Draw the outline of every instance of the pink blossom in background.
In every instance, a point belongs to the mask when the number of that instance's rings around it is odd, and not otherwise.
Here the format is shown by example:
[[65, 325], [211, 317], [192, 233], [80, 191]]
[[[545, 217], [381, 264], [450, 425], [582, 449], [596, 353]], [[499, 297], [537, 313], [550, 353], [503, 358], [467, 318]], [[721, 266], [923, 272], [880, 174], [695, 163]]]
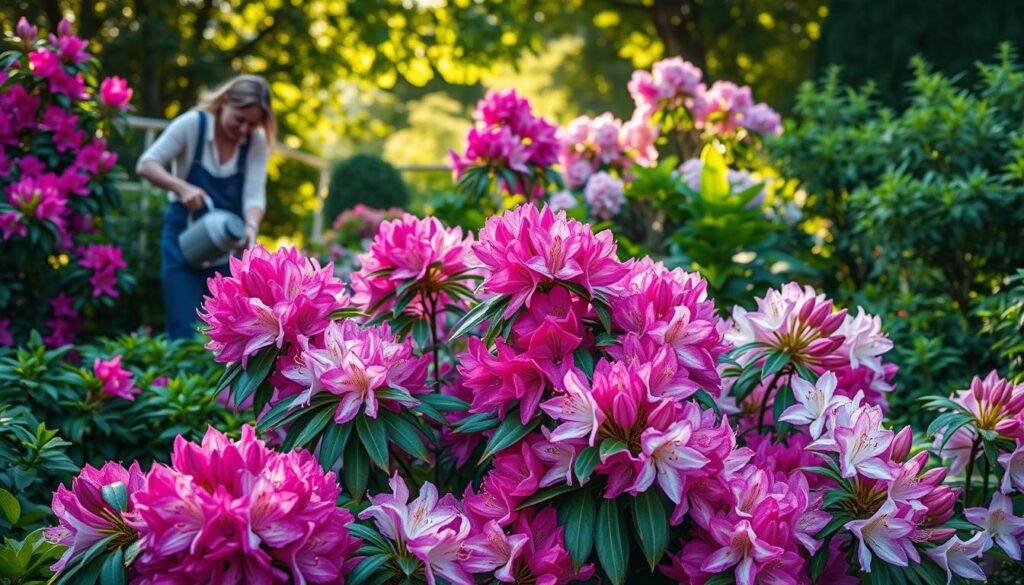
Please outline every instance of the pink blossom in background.
[[134, 402], [134, 396], [142, 391], [134, 385], [133, 374], [121, 368], [122, 355], [118, 355], [109, 360], [103, 360], [96, 358], [93, 363], [93, 370], [96, 377], [102, 384], [102, 392], [109, 397], [114, 396]]
[[781, 116], [769, 106], [763, 103], [758, 103], [749, 108], [740, 122], [742, 126], [758, 134], [765, 135], [781, 135], [783, 131], [781, 120]]
[[218, 362], [227, 363], [241, 360], [244, 367], [250, 357], [266, 347], [282, 348], [285, 343], [295, 343], [300, 336], [311, 337], [321, 333], [327, 325], [329, 313], [340, 307], [345, 285], [333, 275], [333, 264], [321, 267], [315, 259], [308, 259], [296, 248], [286, 247], [272, 253], [260, 245], [244, 251], [241, 259], [232, 257], [229, 263], [230, 275], [218, 274], [209, 281], [210, 293], [199, 312], [199, 316], [209, 327], [206, 333], [212, 340], [205, 346], [213, 351]]
[[116, 287], [117, 283], [117, 271], [126, 269], [127, 265], [124, 260], [121, 248], [114, 245], [89, 244], [86, 248], [78, 250], [80, 257], [78, 264], [93, 271], [90, 282], [93, 288], [92, 297], [98, 297], [104, 295], [116, 298], [121, 295]]
[[21, 42], [23, 47], [26, 48], [38, 37], [38, 28], [30, 24], [26, 17], [22, 16], [18, 21], [15, 30], [15, 34]]
[[14, 345], [15, 341], [13, 335], [10, 330], [11, 319], [0, 319], [0, 346], [8, 347]]
[[89, 54], [86, 52], [87, 42], [79, 37], [68, 34], [62, 34], [56, 39], [57, 51], [63, 61], [75, 64], [80, 64], [89, 58]]
[[82, 327], [81, 321], [75, 306], [75, 299], [62, 292], [48, 302], [53, 310], [53, 319], [46, 321], [46, 325], [52, 332], [42, 338], [47, 347], [60, 347], [74, 342], [75, 337]]
[[0, 213], [0, 232], [1, 230], [5, 241], [13, 237], [27, 237], [27, 227], [23, 221], [20, 213], [15, 211]]
[[113, 76], [104, 79], [100, 85], [100, 100], [104, 105], [124, 111], [128, 110], [130, 106], [129, 102], [133, 94], [133, 90], [128, 86], [128, 82], [124, 78]]
[[145, 485], [133, 496], [143, 551], [133, 566], [140, 576], [133, 582], [146, 584], [211, 581], [265, 583], [338, 583], [360, 560], [354, 555], [361, 543], [343, 527], [355, 519], [348, 511], [335, 506], [340, 491], [333, 472], [324, 473], [315, 458], [303, 449], [281, 454], [266, 448], [251, 426], [243, 426], [240, 440], [234, 441], [212, 428], [208, 430], [200, 446], [177, 437], [170, 465], [156, 464], [146, 477]]
[[550, 209], [555, 212], [572, 209], [576, 207], [578, 203], [576, 199], [570, 191], [564, 190], [553, 193], [549, 198], [547, 204]]
[[[58, 561], [50, 567], [53, 571], [58, 572], [73, 559], [89, 550], [94, 544], [109, 536], [116, 536], [122, 545], [133, 540], [136, 532], [134, 522], [137, 518], [137, 512], [134, 508], [132, 496], [144, 487], [145, 478], [137, 462], [126, 469], [116, 462], [108, 462], [98, 470], [87, 463], [72, 482], [70, 490], [61, 484], [53, 495], [51, 507], [58, 521], [58, 525], [46, 528], [44, 534], [47, 541], [67, 547]], [[102, 495], [102, 488], [116, 483], [124, 484], [128, 498], [128, 505], [125, 511], [114, 510]]]
[[593, 215], [601, 219], [607, 220], [617, 215], [625, 201], [623, 181], [610, 175], [604, 171], [600, 171], [589, 178], [584, 189], [584, 197], [589, 206]]
[[[360, 270], [352, 275], [352, 304], [374, 314], [391, 310], [395, 303], [399, 287], [410, 280], [417, 281], [413, 288], [426, 295], [433, 295], [437, 307], [453, 301], [441, 288], [455, 276], [465, 273], [470, 267], [471, 258], [472, 233], [464, 237], [461, 227], [447, 228], [435, 217], [420, 218], [406, 213], [401, 218], [381, 223], [372, 243], [366, 253], [359, 256]], [[421, 313], [431, 309], [416, 303], [412, 306]]]
[[46, 48], [39, 48], [29, 54], [29, 68], [33, 75], [43, 78], [48, 78], [52, 76], [60, 70], [60, 56]]

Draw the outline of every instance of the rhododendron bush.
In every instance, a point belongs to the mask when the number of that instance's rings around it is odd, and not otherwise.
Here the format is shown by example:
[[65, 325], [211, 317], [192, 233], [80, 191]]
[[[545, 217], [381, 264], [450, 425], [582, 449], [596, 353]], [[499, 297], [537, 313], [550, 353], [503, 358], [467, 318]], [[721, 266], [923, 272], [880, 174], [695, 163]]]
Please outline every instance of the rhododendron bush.
[[110, 307], [133, 282], [119, 248], [103, 243], [102, 215], [119, 203], [113, 173], [117, 156], [107, 148], [107, 138], [118, 129], [132, 93], [123, 78], [98, 78], [98, 62], [85, 50], [87, 42], [70, 33], [70, 24], [63, 20], [55, 34], [43, 35], [22, 17], [0, 60], [0, 235], [4, 251], [0, 263], [0, 345], [12, 345], [27, 338], [30, 329], [44, 330], [47, 343], [54, 347], [73, 342], [83, 326], [83, 319], [101, 307]]
[[49, 541], [66, 547], [55, 567], [58, 582], [215, 583], [734, 583], [942, 583], [984, 580], [987, 573], [1020, 560], [1024, 523], [1024, 389], [992, 373], [947, 398], [932, 398], [935, 420], [929, 429], [892, 428], [885, 420], [897, 366], [886, 359], [892, 347], [878, 318], [858, 308], [842, 308], [809, 287], [791, 283], [769, 290], [746, 308], [715, 305], [703, 277], [644, 258], [621, 261], [614, 238], [549, 207], [527, 203], [491, 217], [475, 234], [409, 215], [382, 223], [349, 284], [293, 249], [252, 249], [232, 261], [229, 274], [216, 277], [201, 311], [214, 359], [226, 365], [221, 382], [237, 405], [252, 405], [255, 422], [234, 439], [211, 429], [200, 443], [177, 440], [168, 466], [113, 462], [90, 468], [54, 495]]
[[498, 211], [524, 201], [545, 201], [553, 210], [566, 210], [571, 217], [610, 227], [628, 255], [661, 257], [669, 266], [702, 272], [707, 278], [710, 291], [732, 303], [748, 301], [750, 291], [783, 284], [789, 276], [809, 272], [797, 256], [811, 246], [792, 226], [801, 219], [799, 207], [769, 187], [763, 175], [749, 172], [763, 167], [760, 154], [763, 138], [782, 133], [780, 117], [766, 104], [754, 102], [750, 89], [725, 81], [707, 82], [697, 67], [677, 57], [656, 62], [651, 71], [637, 70], [627, 88], [635, 104], [633, 115], [625, 122], [606, 112], [595, 117], [580, 116], [561, 128], [535, 114], [529, 102], [514, 90], [491, 91], [478, 103], [463, 152], [451, 152], [457, 189], [468, 206]]

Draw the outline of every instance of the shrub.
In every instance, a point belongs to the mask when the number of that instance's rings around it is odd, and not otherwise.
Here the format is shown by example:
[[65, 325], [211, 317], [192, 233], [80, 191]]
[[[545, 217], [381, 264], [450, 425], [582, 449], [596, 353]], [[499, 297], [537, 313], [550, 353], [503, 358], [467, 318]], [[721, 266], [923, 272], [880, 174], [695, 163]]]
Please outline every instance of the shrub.
[[4, 253], [0, 259], [0, 345], [9, 345], [26, 338], [32, 329], [49, 331], [45, 339], [52, 347], [72, 342], [84, 326], [103, 331], [101, 309], [112, 310], [120, 293], [134, 285], [119, 248], [104, 244], [102, 216], [118, 204], [114, 170], [116, 156], [107, 149], [106, 137], [119, 128], [131, 91], [122, 78], [98, 78], [98, 62], [85, 51], [86, 42], [70, 33], [70, 24], [63, 20], [56, 33], [41, 38], [35, 28], [22, 18], [16, 30], [17, 37], [4, 39], [11, 48], [0, 57], [0, 188], [5, 196], [0, 202], [0, 235], [4, 243]]
[[333, 218], [359, 204], [374, 208], [383, 209], [392, 207], [407, 208], [409, 203], [407, 188], [400, 173], [391, 165], [378, 157], [367, 154], [358, 154], [336, 164], [332, 171], [328, 195], [324, 203], [323, 213], [326, 218]]

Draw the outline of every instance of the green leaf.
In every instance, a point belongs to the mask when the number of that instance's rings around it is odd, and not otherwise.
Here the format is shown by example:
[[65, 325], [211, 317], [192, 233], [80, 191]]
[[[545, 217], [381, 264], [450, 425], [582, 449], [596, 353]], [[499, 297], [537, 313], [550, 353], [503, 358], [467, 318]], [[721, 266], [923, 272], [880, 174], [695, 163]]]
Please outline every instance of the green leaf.
[[565, 498], [558, 506], [558, 511], [559, 524], [564, 527], [564, 540], [566, 548], [572, 556], [574, 567], [577, 571], [589, 558], [593, 548], [597, 508], [594, 494], [589, 491], [580, 490]]
[[[972, 416], [961, 420], [957, 420], [948, 426], [944, 432], [942, 441], [938, 451], [940, 452], [944, 450], [946, 445], [953, 435], [961, 428], [969, 424], [974, 420]], [[973, 426], [969, 430], [973, 433], [974, 429]]]
[[793, 391], [791, 385], [787, 384], [782, 386], [776, 391], [773, 406], [773, 420], [776, 428], [783, 432], [782, 429], [788, 428], [790, 425], [779, 420], [783, 412], [788, 408], [796, 403]]
[[600, 453], [598, 447], [586, 447], [577, 454], [574, 464], [574, 469], [576, 476], [579, 480], [581, 485], [588, 480], [600, 458]]
[[516, 510], [521, 510], [552, 499], [560, 495], [578, 490], [579, 487], [565, 484], [559, 484], [539, 491], [522, 502], [516, 508]]
[[573, 356], [576, 367], [585, 373], [588, 379], [592, 377], [593, 375], [595, 364], [593, 357], [589, 351], [582, 345], [574, 351]]
[[241, 362], [234, 362], [225, 369], [218, 381], [216, 388], [216, 392], [219, 394], [223, 389], [232, 384], [237, 377], [242, 373]]
[[952, 528], [958, 530], [963, 530], [978, 531], [983, 530], [983, 528], [964, 519], [952, 518], [940, 526], [943, 528]]
[[21, 515], [21, 506], [17, 498], [5, 489], [0, 488], [0, 511], [2, 511], [4, 516], [11, 525], [16, 525]]
[[828, 508], [835, 504], [841, 503], [854, 497], [853, 495], [845, 491], [837, 489], [829, 489], [823, 499], [822, 508]]
[[388, 556], [384, 555], [373, 555], [363, 558], [345, 579], [346, 584], [351, 585], [359, 585], [364, 582], [367, 578], [376, 573], [388, 560]]
[[586, 300], [590, 300], [590, 295], [582, 285], [574, 282], [561, 280], [554, 281], [559, 285], [565, 288], [582, 299]]
[[500, 312], [508, 302], [511, 297], [507, 295], [501, 295], [487, 300], [479, 304], [469, 311], [454, 327], [447, 342], [451, 343], [473, 329], [488, 318], [489, 314], [496, 309]]
[[[296, 423], [288, 432], [289, 437], [293, 436], [293, 431], [295, 432], [294, 439], [285, 442], [288, 450], [301, 448], [311, 442], [333, 419], [335, 414], [334, 409], [329, 408], [325, 408], [315, 412], [302, 426], [302, 423]], [[301, 427], [297, 430], [296, 431], [296, 427]]]
[[506, 417], [498, 426], [487, 445], [479, 461], [481, 463], [500, 451], [519, 441], [539, 425], [541, 421], [540, 416], [535, 416], [524, 426], [520, 421], [520, 414], [518, 408], [507, 411]]
[[442, 394], [423, 394], [416, 397], [421, 401], [429, 404], [439, 411], [444, 412], [464, 412], [469, 410], [470, 404], [456, 397]]
[[124, 553], [122, 549], [118, 548], [113, 551], [104, 561], [100, 573], [100, 583], [104, 585], [125, 585], [126, 581], [126, 568], [124, 562]]
[[348, 441], [345, 450], [344, 461], [342, 467], [342, 473], [349, 492], [356, 502], [360, 502], [365, 494], [368, 479], [370, 460], [360, 441]]
[[668, 515], [661, 495], [657, 490], [652, 488], [637, 495], [633, 500], [632, 505], [635, 527], [638, 540], [652, 573], [660, 560], [668, 543], [669, 531]]
[[839, 514], [834, 516], [826, 526], [813, 537], [817, 540], [822, 540], [831, 536], [837, 532], [847, 524], [852, 519], [846, 514]]
[[124, 512], [127, 508], [127, 492], [125, 484], [119, 481], [101, 487], [101, 495], [108, 505], [113, 509], [120, 512]]
[[342, 453], [347, 443], [351, 433], [352, 428], [352, 424], [334, 424], [329, 426], [324, 432], [320, 444], [320, 448], [318, 454], [318, 459], [322, 467], [325, 471], [329, 471]]
[[803, 467], [799, 468], [801, 471], [819, 474], [819, 475], [823, 475], [835, 481], [841, 485], [848, 485], [848, 480], [844, 479], [837, 473], [831, 469], [819, 466], [810, 466], [808, 467]]
[[239, 375], [236, 383], [232, 385], [232, 392], [234, 399], [234, 406], [237, 410], [244, 401], [256, 391], [269, 374], [275, 362], [279, 350], [274, 345], [261, 349], [248, 363], [248, 367]]
[[622, 585], [625, 581], [625, 577], [629, 562], [629, 538], [628, 533], [623, 523], [617, 503], [614, 499], [602, 499], [598, 511], [595, 535], [595, 543], [599, 561], [610, 580], [614, 585]]
[[393, 413], [389, 412], [382, 412], [380, 419], [383, 422], [387, 432], [387, 436], [399, 447], [410, 455], [421, 460], [426, 460], [429, 456], [421, 438], [412, 424]]
[[463, 433], [477, 433], [497, 427], [501, 423], [495, 413], [474, 413], [459, 421], [455, 426], [456, 432]]
[[389, 550], [391, 548], [388, 541], [385, 540], [382, 535], [373, 528], [353, 521], [345, 526], [348, 531], [354, 536], [364, 541], [364, 544], [370, 544], [383, 551]]
[[698, 389], [693, 396], [697, 403], [706, 409], [709, 409], [714, 411], [716, 415], [716, 420], [721, 420], [721, 412], [717, 402], [715, 400], [705, 389]]
[[291, 409], [292, 404], [299, 398], [299, 395], [285, 398], [276, 404], [264, 415], [257, 420], [256, 431], [263, 433], [280, 425], [289, 417], [294, 419], [303, 412], [302, 408], [298, 407]]
[[361, 413], [356, 419], [356, 430], [365, 449], [371, 460], [384, 471], [388, 472], [389, 458], [387, 440], [387, 434], [383, 423], [378, 420], [372, 419]]
[[812, 582], [817, 583], [827, 564], [830, 547], [831, 536], [824, 541], [810, 560], [810, 574]]
[[787, 353], [776, 350], [768, 353], [767, 357], [761, 368], [761, 377], [762, 381], [767, 381], [770, 377], [783, 369], [790, 362], [790, 357]]
[[603, 461], [611, 455], [620, 451], [628, 451], [628, 446], [623, 442], [617, 439], [605, 438], [601, 443], [599, 448], [600, 460]]

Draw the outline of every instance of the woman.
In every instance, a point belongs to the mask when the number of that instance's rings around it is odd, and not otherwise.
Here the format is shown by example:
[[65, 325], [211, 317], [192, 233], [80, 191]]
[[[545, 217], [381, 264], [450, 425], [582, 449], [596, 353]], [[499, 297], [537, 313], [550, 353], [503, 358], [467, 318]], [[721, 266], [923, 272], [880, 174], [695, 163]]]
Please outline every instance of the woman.
[[203, 97], [196, 108], [175, 118], [137, 162], [136, 172], [155, 186], [168, 190], [171, 202], [164, 219], [161, 239], [162, 277], [168, 336], [172, 339], [191, 337], [195, 332], [197, 311], [207, 290], [207, 280], [217, 272], [226, 270], [226, 265], [205, 269], [193, 269], [185, 263], [177, 238], [188, 225], [190, 214], [193, 220], [206, 211], [210, 203], [216, 208], [230, 211], [245, 219], [245, 247], [254, 245], [265, 210], [266, 167], [276, 128], [275, 116], [271, 107], [269, 86], [264, 78], [253, 75], [240, 75]]

